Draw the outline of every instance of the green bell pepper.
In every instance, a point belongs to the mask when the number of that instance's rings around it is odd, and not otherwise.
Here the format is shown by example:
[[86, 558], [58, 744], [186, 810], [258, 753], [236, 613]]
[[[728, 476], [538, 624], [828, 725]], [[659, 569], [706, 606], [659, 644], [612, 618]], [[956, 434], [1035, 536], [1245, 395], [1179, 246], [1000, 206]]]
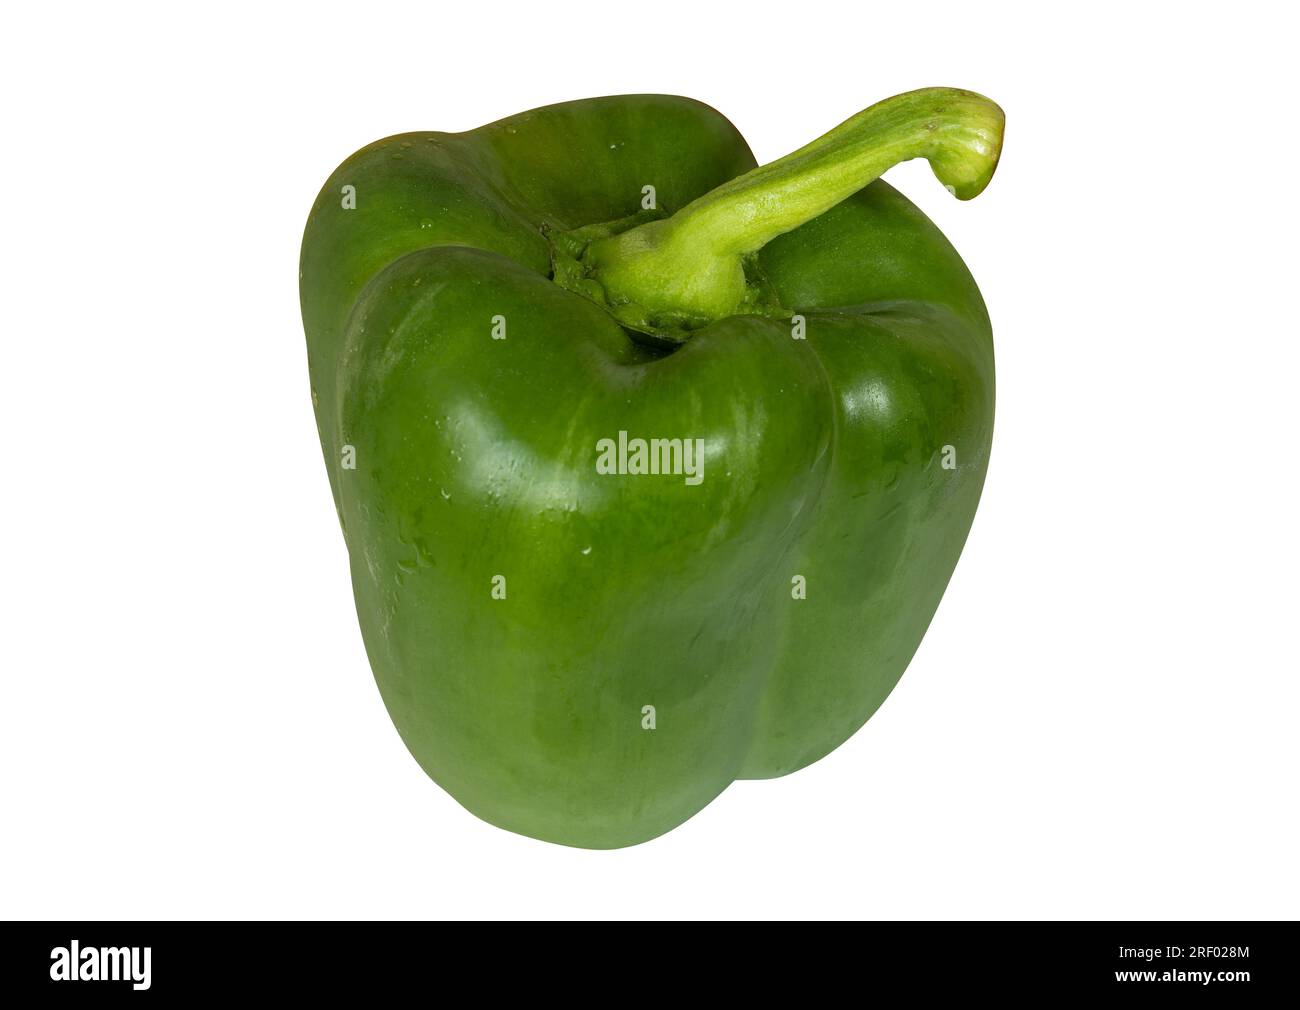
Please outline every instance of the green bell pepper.
[[974, 517], [989, 457], [994, 409], [993, 339], [980, 293], [954, 248], [919, 210], [877, 177], [895, 162], [922, 156], [958, 199], [975, 197], [991, 179], [1000, 151], [1003, 115], [991, 101], [963, 90], [925, 89], [880, 102], [795, 153], [759, 169], [734, 126], [705, 104], [665, 95], [599, 98], [536, 109], [466, 133], [411, 133], [376, 142], [346, 160], [324, 186], [311, 212], [302, 246], [300, 288], [317, 425], [347, 546], [360, 625], [377, 684], [402, 739], [425, 771], [471, 812], [496, 825], [550, 841], [600, 849], [644, 842], [684, 822], [736, 779], [778, 777], [817, 761], [853, 734], [883, 702], [913, 655], [946, 587]]

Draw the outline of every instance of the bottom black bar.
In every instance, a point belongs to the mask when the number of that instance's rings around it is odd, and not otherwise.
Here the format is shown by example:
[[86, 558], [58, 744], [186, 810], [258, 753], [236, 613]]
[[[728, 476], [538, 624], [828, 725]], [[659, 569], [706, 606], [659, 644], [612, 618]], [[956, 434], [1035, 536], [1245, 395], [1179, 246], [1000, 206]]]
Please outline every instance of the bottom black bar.
[[[39, 922], [6, 924], [7, 942], [0, 946], [0, 992], [35, 996], [143, 999], [247, 994], [378, 998], [428, 986], [429, 999], [450, 999], [463, 984], [484, 985], [495, 997], [512, 985], [535, 992], [564, 978], [563, 991], [572, 996], [611, 994], [619, 973], [632, 992], [671, 985], [678, 999], [699, 980], [734, 997], [752, 987], [794, 983], [809, 997], [840, 981], [867, 995], [893, 985], [914, 994], [1115, 995], [1210, 998], [1234, 1002], [1286, 997], [1298, 988], [1294, 923], [846, 923], [838, 936], [794, 937], [790, 926], [730, 924], [693, 938], [678, 924], [672, 936], [656, 938], [644, 928], [618, 937], [618, 927], [604, 927], [601, 939], [563, 935], [583, 926], [547, 924], [544, 935], [526, 923], [500, 927], [516, 930], [515, 938], [488, 937], [486, 924], [209, 922]], [[769, 932], [750, 941], [745, 932], [762, 928]]]

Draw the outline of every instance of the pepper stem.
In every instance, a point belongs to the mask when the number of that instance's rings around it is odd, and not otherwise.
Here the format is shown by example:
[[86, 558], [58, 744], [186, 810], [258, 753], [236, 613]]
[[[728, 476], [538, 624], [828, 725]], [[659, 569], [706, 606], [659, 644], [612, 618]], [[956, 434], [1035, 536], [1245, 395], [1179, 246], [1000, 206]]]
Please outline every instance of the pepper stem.
[[744, 260], [774, 238], [814, 218], [869, 184], [895, 164], [918, 157], [926, 157], [939, 181], [960, 200], [976, 197], [992, 178], [1000, 153], [1005, 115], [994, 102], [971, 92], [946, 88], [930, 88], [903, 94], [875, 104], [797, 151], [720, 186], [664, 220], [648, 223], [591, 243], [582, 259], [587, 274], [601, 285], [611, 307], [629, 307], [653, 325], [693, 327], [742, 311], [753, 295], [746, 287]]

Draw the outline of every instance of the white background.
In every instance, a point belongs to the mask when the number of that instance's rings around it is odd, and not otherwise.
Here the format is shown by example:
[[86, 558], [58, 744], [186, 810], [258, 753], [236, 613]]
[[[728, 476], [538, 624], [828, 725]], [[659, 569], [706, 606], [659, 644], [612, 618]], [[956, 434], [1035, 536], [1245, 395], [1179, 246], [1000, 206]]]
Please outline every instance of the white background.
[[[266, 5], [14, 8], [4, 31], [3, 390], [3, 694], [0, 698], [0, 914], [6, 917], [516, 917], [1293, 918], [1300, 914], [1296, 638], [1296, 78], [1281, 5], [702, 3]], [[634, 849], [593, 853], [536, 842], [478, 822], [432, 783], [405, 752], [372, 682], [353, 611], [346, 561], [314, 430], [297, 296], [297, 252], [307, 212], [322, 181], [353, 149], [396, 131], [466, 129], [540, 104], [601, 94], [660, 91], [699, 97], [728, 114], [767, 162], [885, 96], [930, 84], [972, 88], [1001, 102], [1010, 123], [999, 175], [977, 201], [953, 202], [919, 161], [887, 175], [944, 228], [979, 280], [994, 320], [1000, 389], [992, 468], [970, 541], [928, 636], [896, 692], [862, 731], [821, 763], [780, 781], [738, 783], [679, 830]]]

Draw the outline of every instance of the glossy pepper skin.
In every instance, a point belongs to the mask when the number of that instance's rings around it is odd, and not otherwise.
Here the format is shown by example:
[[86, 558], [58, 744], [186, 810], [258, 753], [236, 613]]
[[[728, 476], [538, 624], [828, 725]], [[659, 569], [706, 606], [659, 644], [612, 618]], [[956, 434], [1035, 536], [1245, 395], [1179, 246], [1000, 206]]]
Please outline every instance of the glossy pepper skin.
[[[931, 88], [879, 104], [832, 133], [745, 183], [726, 184], [756, 167], [745, 141], [722, 115], [697, 101], [659, 95], [601, 98], [541, 108], [465, 133], [409, 133], [366, 146], [336, 169], [312, 208], [301, 252], [301, 298], [318, 428], [349, 554], [359, 620], [379, 691], [407, 747], [430, 776], [470, 811], [495, 825], [554, 842], [601, 849], [640, 843], [680, 825], [737, 779], [783, 776], [821, 758], [853, 734], [883, 702], [915, 652], [955, 566], [976, 510], [989, 456], [994, 410], [993, 342], [984, 303], [960, 257], [923, 213], [875, 175], [903, 157], [925, 156], [959, 197], [974, 196], [989, 180], [999, 152], [1002, 114], [986, 98]], [[680, 474], [598, 474], [597, 443], [626, 437], [702, 439], [703, 479], [692, 485]], [[778, 218], [753, 228], [755, 205]]]

